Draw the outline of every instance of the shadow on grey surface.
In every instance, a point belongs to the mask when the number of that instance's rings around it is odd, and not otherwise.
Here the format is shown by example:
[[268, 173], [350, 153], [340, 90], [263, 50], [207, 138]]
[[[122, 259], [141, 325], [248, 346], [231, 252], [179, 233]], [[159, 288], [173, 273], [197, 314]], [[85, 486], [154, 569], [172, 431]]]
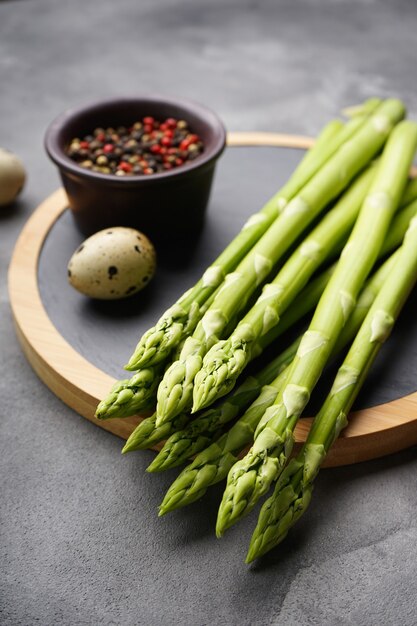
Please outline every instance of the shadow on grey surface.
[[[332, 502], [337, 500], [338, 493], [347, 489], [351, 483], [379, 473], [392, 472], [393, 469], [415, 462], [417, 446], [408, 450], [382, 458], [349, 466], [328, 469], [321, 472], [313, 495], [313, 499], [309, 509], [301, 519], [289, 532], [287, 537], [281, 544], [246, 568], [249, 574], [258, 575], [274, 570], [286, 571], [293, 568], [294, 561], [300, 567], [310, 565], [304, 560], [301, 565], [300, 559], [305, 555], [309, 544], [316, 536], [315, 530], [320, 526], [323, 514], [322, 499]], [[175, 534], [175, 540], [172, 533], [162, 533], [160, 539], [167, 544], [161, 547], [171, 550], [174, 542], [176, 546], [185, 546], [202, 541], [211, 536], [214, 543], [218, 541], [215, 536], [215, 528], [217, 513], [225, 485], [223, 481], [207, 491], [204, 497], [191, 505], [172, 512], [161, 518], [161, 524], [171, 524]], [[228, 531], [221, 541], [228, 542], [228, 536], [233, 541], [232, 534], [247, 536], [247, 544], [255, 527], [260, 508], [259, 506], [238, 525]], [[173, 470], [158, 476], [164, 476], [164, 486], [161, 490], [161, 480], [155, 492], [155, 512], [167, 488], [179, 473]], [[243, 562], [246, 554], [244, 551], [249, 545], [243, 545], [243, 551], [241, 555], [242, 567], [246, 567]], [[250, 584], [244, 576], [243, 585]], [[240, 588], [240, 592], [245, 594], [245, 589]]]
[[191, 542], [197, 542], [211, 536], [216, 542], [215, 529], [218, 507], [219, 507], [225, 483], [222, 482], [207, 490], [206, 494], [199, 500], [187, 506], [167, 514], [165, 518], [171, 518], [181, 526], [186, 532], [177, 537], [178, 545], [185, 545]]
[[271, 551], [249, 565], [249, 571], [255, 575], [268, 570], [272, 568], [276, 569], [278, 566], [282, 567], [304, 552], [309, 540], [309, 535], [311, 531], [311, 524], [300, 523], [300, 527], [292, 529], [284, 541]]
[[321, 481], [324, 481], [325, 477], [330, 479], [334, 483], [343, 480], [351, 481], [360, 479], [364, 477], [386, 471], [390, 472], [395, 468], [403, 467], [409, 463], [415, 462], [417, 454], [417, 445], [396, 453], [375, 459], [355, 464], [325, 469], [320, 472]]
[[[7, 220], [14, 217], [19, 217], [20, 218], [27, 207], [28, 203], [24, 200], [19, 198], [11, 203], [4, 206], [0, 207], [0, 221]], [[0, 2], [3, 1], [5, 0], [0, 0]]]
[[146, 288], [134, 295], [126, 298], [113, 300], [102, 300], [86, 298], [81, 301], [80, 309], [81, 315], [95, 316], [99, 319], [120, 320], [132, 318], [136, 317], [152, 310], [154, 303], [154, 296], [158, 291], [157, 277]]
[[[336, 500], [341, 490], [355, 481], [361, 480], [372, 475], [392, 472], [393, 469], [403, 467], [410, 463], [414, 463], [417, 455], [417, 447], [415, 446], [407, 450], [381, 458], [352, 465], [325, 469], [320, 472], [313, 494], [312, 501], [308, 510], [289, 532], [285, 540], [271, 551], [251, 564], [250, 571], [256, 573], [283, 565], [288, 559], [292, 559], [300, 552], [305, 552], [305, 548], [313, 534], [314, 529], [320, 524], [320, 509], [316, 508], [320, 506], [320, 497], [325, 497], [327, 501]], [[304, 562], [304, 566], [309, 565]], [[313, 515], [313, 506], [315, 510]]]
[[[173, 547], [173, 541], [175, 541], [175, 545], [182, 547], [205, 540], [208, 537], [216, 541], [215, 532], [215, 528], [218, 506], [219, 506], [224, 485], [220, 484], [207, 492], [203, 498], [185, 507], [173, 511], [159, 518], [159, 522], [167, 528], [171, 525], [175, 533], [175, 540], [170, 532], [167, 536], [164, 532], [160, 540], [167, 543], [163, 547], [170, 551]], [[164, 496], [171, 483], [175, 480], [179, 472], [174, 469], [167, 473], [163, 473], [164, 479], [169, 478], [164, 483], [163, 489], [161, 486], [161, 481], [157, 479], [163, 474], [147, 475], [153, 477], [158, 483], [155, 489], [155, 496], [153, 503], [155, 510], [155, 516], [158, 512], [158, 507], [161, 503]]]
[[195, 233], [192, 239], [174, 241], [172, 245], [156, 246], [158, 263], [163, 267], [170, 269], [184, 270], [188, 268], [192, 263], [195, 256], [198, 252], [198, 246], [203, 235], [203, 228], [200, 231]]

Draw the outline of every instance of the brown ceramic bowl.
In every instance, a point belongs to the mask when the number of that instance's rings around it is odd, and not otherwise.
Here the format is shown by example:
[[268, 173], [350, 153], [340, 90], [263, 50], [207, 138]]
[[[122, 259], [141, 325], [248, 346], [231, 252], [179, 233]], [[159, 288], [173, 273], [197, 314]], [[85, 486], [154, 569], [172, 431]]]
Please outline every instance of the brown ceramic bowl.
[[[63, 113], [48, 127], [45, 138], [45, 148], [51, 159], [58, 167], [75, 221], [82, 233], [88, 235], [110, 226], [131, 226], [144, 232], [156, 243], [157, 247], [177, 247], [197, 235], [203, 224], [205, 211], [208, 203], [216, 162], [224, 149], [226, 137], [225, 128], [216, 114], [202, 105], [186, 100], [157, 96], [119, 98], [98, 101]], [[173, 117], [186, 120], [192, 130], [200, 136], [204, 145], [203, 153], [192, 161], [172, 170], [145, 177], [139, 175], [120, 178], [112, 174], [103, 174], [84, 169], [66, 155], [65, 148], [73, 137], [80, 137], [90, 133], [97, 127], [127, 126], [146, 115], [150, 115], [158, 119]]]

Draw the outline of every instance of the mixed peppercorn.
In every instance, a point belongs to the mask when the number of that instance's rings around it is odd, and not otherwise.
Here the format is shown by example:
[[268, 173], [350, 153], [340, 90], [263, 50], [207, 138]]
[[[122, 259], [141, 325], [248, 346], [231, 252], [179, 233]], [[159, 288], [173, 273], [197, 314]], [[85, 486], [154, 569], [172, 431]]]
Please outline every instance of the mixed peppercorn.
[[72, 139], [66, 150], [67, 155], [82, 167], [105, 174], [114, 174], [118, 176], [147, 175], [168, 171], [194, 159], [201, 154], [204, 148], [200, 137], [191, 131], [186, 121], [168, 118], [163, 121], [159, 121], [149, 116], [145, 116], [141, 121], [135, 122], [131, 127], [103, 128], [96, 128], [92, 133], [82, 138], [76, 138]]

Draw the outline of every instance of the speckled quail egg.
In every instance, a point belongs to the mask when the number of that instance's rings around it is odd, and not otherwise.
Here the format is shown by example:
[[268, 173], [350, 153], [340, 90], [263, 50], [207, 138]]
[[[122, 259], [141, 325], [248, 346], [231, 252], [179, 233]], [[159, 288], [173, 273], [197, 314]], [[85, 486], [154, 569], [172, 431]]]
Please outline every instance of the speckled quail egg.
[[99, 231], [84, 241], [73, 254], [68, 265], [68, 280], [73, 287], [83, 294], [96, 299], [117, 299], [131, 296], [145, 287], [153, 277], [156, 266], [156, 255], [153, 245], [144, 234], [132, 228], [120, 227], [113, 227]]
[[0, 206], [5, 206], [13, 202], [21, 190], [25, 181], [26, 175], [24, 167], [20, 159], [14, 154], [0, 147]]

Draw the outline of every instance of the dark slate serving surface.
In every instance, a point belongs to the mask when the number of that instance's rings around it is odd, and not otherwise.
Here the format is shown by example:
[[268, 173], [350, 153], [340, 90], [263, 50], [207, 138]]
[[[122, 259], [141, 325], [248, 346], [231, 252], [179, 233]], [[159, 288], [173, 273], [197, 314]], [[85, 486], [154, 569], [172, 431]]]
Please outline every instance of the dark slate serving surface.
[[56, 327], [70, 343], [88, 359], [103, 370], [117, 377], [123, 376], [122, 364], [126, 363], [140, 335], [151, 326], [165, 310], [199, 279], [205, 268], [213, 261], [232, 238], [250, 215], [261, 207], [293, 170], [304, 151], [293, 149], [284, 151], [274, 148], [230, 148], [219, 162], [204, 230], [192, 255], [185, 261], [178, 262], [174, 251], [159, 263], [157, 273], [149, 287], [133, 298], [115, 302], [101, 302], [89, 300], [74, 291], [64, 279], [69, 258], [84, 238], [74, 226], [71, 214], [68, 210], [53, 226], [42, 250], [38, 273], [41, 296], [47, 311]]
[[385, 459], [321, 473], [310, 510], [283, 546], [249, 569], [242, 562], [255, 519], [251, 516], [219, 542], [212, 534], [220, 488], [212, 491], [204, 501], [159, 521], [155, 510], [174, 474], [149, 477], [144, 471], [152, 452], [120, 456], [121, 441], [76, 415], [49, 392], [28, 366], [14, 336], [6, 289], [5, 272], [16, 237], [33, 208], [60, 184], [42, 149], [42, 135], [50, 120], [68, 106], [99, 97], [144, 90], [180, 94], [200, 100], [217, 110], [231, 130], [272, 130], [312, 135], [342, 107], [372, 95], [401, 95], [413, 116], [417, 116], [415, 74], [417, 5], [409, 0], [209, 0], [82, 1], [25, 0], [0, 3], [0, 143], [21, 154], [29, 171], [28, 184], [16, 209], [0, 213], [1, 448], [0, 623], [6, 625], [222, 626], [414, 626], [417, 620], [416, 580], [417, 574], [417, 461], [415, 448]]

